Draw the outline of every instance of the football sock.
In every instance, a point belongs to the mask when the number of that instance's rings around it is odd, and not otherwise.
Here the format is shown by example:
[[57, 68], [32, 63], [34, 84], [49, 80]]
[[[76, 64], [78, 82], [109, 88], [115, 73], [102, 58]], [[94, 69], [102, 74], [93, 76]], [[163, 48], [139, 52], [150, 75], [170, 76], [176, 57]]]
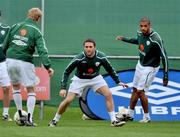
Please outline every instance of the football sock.
[[149, 118], [150, 120], [150, 117], [149, 113], [144, 113], [144, 118]]
[[3, 107], [3, 115], [8, 115], [9, 107]]
[[129, 108], [128, 111], [129, 116], [133, 118], [134, 118], [134, 110], [133, 110]]
[[36, 101], [36, 93], [32, 92], [30, 93], [28, 93], [27, 104], [27, 109], [29, 117], [28, 121], [29, 120], [31, 123], [32, 121], [32, 119], [35, 105]]
[[22, 110], [22, 97], [20, 91], [21, 90], [14, 90], [13, 88], [13, 98], [16, 105], [17, 110]]
[[110, 116], [111, 122], [116, 121], [115, 112], [113, 110], [112, 112], [108, 112], [109, 116]]
[[54, 118], [52, 119], [55, 120], [57, 123], [61, 117], [61, 115], [57, 113], [56, 113]]

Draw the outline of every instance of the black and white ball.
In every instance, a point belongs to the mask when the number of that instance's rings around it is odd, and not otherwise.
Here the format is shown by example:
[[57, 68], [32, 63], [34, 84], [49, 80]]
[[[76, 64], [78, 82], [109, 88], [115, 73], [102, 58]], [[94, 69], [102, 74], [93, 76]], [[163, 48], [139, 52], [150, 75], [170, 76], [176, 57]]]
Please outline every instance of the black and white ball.
[[117, 114], [116, 113], [116, 118], [121, 121], [126, 121], [126, 118], [128, 114], [128, 109], [126, 108], [121, 108]]
[[[20, 118], [18, 111], [14, 114], [13, 120], [14, 118], [15, 123], [19, 126], [23, 126], [24, 124], [25, 123], [21, 123]], [[27, 119], [28, 115], [28, 113], [26, 111], [22, 110], [22, 114], [25, 119]]]

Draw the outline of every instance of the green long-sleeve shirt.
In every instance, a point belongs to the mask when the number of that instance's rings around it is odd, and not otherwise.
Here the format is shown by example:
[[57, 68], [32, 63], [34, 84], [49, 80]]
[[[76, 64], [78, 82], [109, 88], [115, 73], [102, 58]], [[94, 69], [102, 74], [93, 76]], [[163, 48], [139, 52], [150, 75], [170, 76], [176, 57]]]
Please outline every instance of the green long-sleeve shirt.
[[162, 39], [161, 38], [157, 32], [153, 31], [148, 35], [143, 35], [143, 33], [139, 31], [137, 33], [137, 38], [123, 38], [122, 41], [134, 44], [139, 45], [139, 59], [142, 66], [146, 66], [157, 67], [160, 65], [160, 57], [162, 57], [162, 61], [164, 73], [164, 75], [168, 76], [168, 60], [165, 49], [163, 43]]
[[6, 43], [8, 34], [10, 27], [5, 25], [1, 23], [0, 24], [0, 62], [6, 61], [5, 60], [6, 58], [3, 52], [4, 44]]
[[12, 27], [10, 30], [9, 38], [8, 43], [5, 48], [6, 56], [7, 58], [11, 58], [20, 60], [28, 62], [33, 63], [33, 55], [35, 51], [36, 48], [37, 50], [37, 51], [42, 61], [42, 63], [47, 70], [49, 68], [51, 64], [49, 59], [48, 56], [48, 51], [45, 44], [45, 41], [41, 32], [38, 28], [36, 22], [29, 18], [27, 18], [24, 22], [18, 23], [12, 26]]
[[62, 77], [61, 84], [61, 89], [66, 89], [67, 85], [67, 83], [69, 76], [74, 69], [76, 68], [76, 70], [75, 75], [80, 78], [83, 79], [91, 79], [99, 75], [100, 68], [102, 65], [105, 69], [110, 75], [116, 83], [117, 85], [120, 82], [119, 78], [116, 72], [111, 65], [104, 53], [100, 52], [96, 50], [96, 54], [91, 58], [87, 57], [85, 53], [83, 52], [77, 55], [69, 64], [66, 68]]

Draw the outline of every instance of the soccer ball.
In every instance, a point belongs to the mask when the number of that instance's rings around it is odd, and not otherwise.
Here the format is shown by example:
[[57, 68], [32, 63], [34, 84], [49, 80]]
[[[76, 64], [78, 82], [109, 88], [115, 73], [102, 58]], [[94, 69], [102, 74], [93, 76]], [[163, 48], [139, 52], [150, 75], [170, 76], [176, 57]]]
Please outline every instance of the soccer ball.
[[126, 118], [128, 114], [128, 109], [126, 108], [121, 108], [117, 114], [116, 113], [116, 118], [121, 121], [126, 121]]
[[[24, 126], [25, 124], [26, 123], [22, 123], [20, 120], [20, 117], [18, 111], [14, 114], [14, 118], [13, 118], [15, 122], [18, 126]], [[25, 118], [26, 120], [28, 116], [28, 113], [26, 111], [22, 110], [22, 114]]]

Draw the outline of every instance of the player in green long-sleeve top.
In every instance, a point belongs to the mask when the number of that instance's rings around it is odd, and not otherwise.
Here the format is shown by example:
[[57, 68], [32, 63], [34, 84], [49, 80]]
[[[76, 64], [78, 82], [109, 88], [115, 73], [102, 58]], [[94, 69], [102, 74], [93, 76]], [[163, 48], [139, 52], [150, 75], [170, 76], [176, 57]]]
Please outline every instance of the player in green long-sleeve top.
[[150, 122], [150, 118], [148, 110], [148, 99], [145, 93], [148, 92], [149, 88], [155, 77], [155, 76], [159, 69], [160, 63], [160, 59], [162, 58], [163, 69], [164, 73], [163, 80], [163, 85], [167, 87], [168, 81], [168, 60], [165, 49], [163, 43], [163, 42], [159, 34], [151, 28], [151, 24], [149, 19], [147, 17], [143, 17], [140, 21], [140, 31], [137, 32], [137, 38], [127, 38], [123, 36], [117, 36], [116, 40], [120, 40], [129, 43], [135, 44], [139, 46], [139, 58], [138, 62], [136, 66], [136, 69], [133, 81], [133, 90], [130, 101], [130, 107], [128, 111], [129, 115], [128, 116], [129, 120], [133, 120], [134, 114], [134, 109], [139, 98], [140, 98], [141, 102], [144, 112], [144, 116], [142, 120], [139, 122], [146, 123]]
[[69, 87], [67, 96], [59, 106], [58, 110], [53, 120], [49, 122], [49, 126], [53, 127], [56, 126], [61, 116], [65, 111], [69, 105], [77, 95], [81, 95], [83, 91], [87, 88], [92, 88], [94, 91], [99, 93], [105, 96], [106, 103], [107, 109], [108, 112], [111, 120], [111, 126], [121, 126], [125, 124], [125, 122], [116, 120], [114, 109], [114, 105], [113, 101], [112, 94], [109, 89], [107, 84], [99, 72], [100, 71], [100, 67], [103, 66], [107, 72], [108, 72], [115, 82], [117, 84], [124, 87], [128, 86], [120, 81], [116, 72], [110, 64], [110, 63], [104, 53], [100, 52], [101, 51], [96, 50], [96, 45], [95, 41], [91, 39], [88, 39], [83, 42], [84, 51], [76, 56], [69, 64], [66, 68], [62, 77], [61, 84], [61, 89], [59, 94], [64, 97], [65, 97], [68, 78], [72, 71], [76, 69], [74, 77], [72, 78], [72, 82]]
[[[1, 23], [0, 24], [0, 86], [2, 87], [4, 95], [3, 96], [3, 110], [2, 119], [6, 121], [12, 121], [12, 120], [9, 115], [9, 110], [10, 100], [9, 96], [10, 90], [10, 80], [7, 69], [6, 62], [6, 57], [4, 53], [3, 54], [3, 49], [6, 42], [7, 42], [7, 38], [9, 33], [10, 27]], [[1, 10], [0, 12], [0, 17], [1, 15]]]
[[[12, 85], [13, 85], [13, 97], [20, 117], [20, 121], [22, 125], [31, 126], [36, 126], [36, 125], [33, 121], [33, 116], [36, 99], [36, 94], [34, 90], [34, 86], [37, 84], [38, 80], [35, 73], [35, 67], [32, 60], [33, 60], [33, 54], [35, 53], [35, 49], [36, 49], [38, 53], [43, 65], [46, 69], [49, 74], [51, 77], [53, 73], [53, 69], [51, 69], [51, 63], [49, 58], [48, 57], [48, 51], [45, 44], [45, 41], [41, 32], [37, 26], [37, 24], [40, 20], [42, 15], [42, 11], [38, 8], [31, 8], [28, 12], [26, 21], [21, 22], [16, 24], [11, 27], [10, 31], [8, 41], [4, 49], [5, 54], [6, 52], [8, 70]], [[22, 114], [22, 99], [20, 91], [20, 86], [21, 84], [26, 87], [28, 93], [27, 102], [28, 119], [25, 118]]]

